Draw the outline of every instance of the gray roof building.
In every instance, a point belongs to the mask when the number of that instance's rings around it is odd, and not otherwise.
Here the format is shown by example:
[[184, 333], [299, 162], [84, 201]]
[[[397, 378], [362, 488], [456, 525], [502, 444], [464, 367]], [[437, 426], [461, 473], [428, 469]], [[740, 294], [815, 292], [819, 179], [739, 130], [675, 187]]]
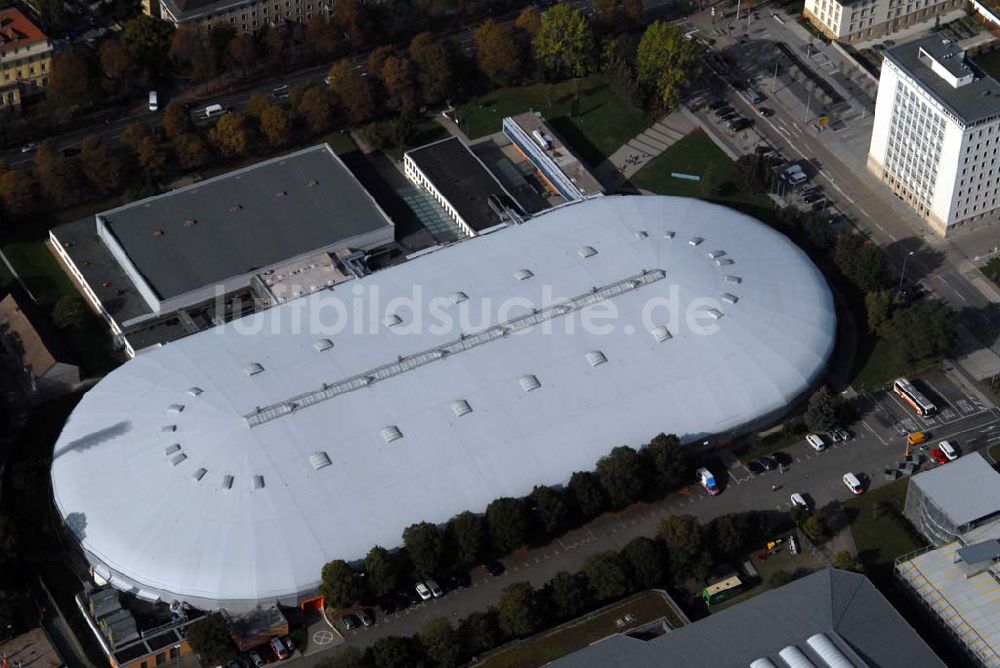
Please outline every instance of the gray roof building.
[[549, 664], [553, 668], [691, 668], [729, 666], [829, 666], [931, 668], [945, 665], [931, 649], [864, 576], [828, 568], [762, 594], [704, 619], [649, 640], [642, 640], [618, 634]]
[[936, 545], [942, 545], [951, 541], [958, 535], [1000, 514], [1000, 474], [976, 451], [950, 463], [919, 474], [912, 478], [907, 491], [904, 513], [910, 521], [928, 540]]
[[914, 79], [964, 126], [974, 125], [1000, 116], [1000, 83], [985, 73], [969, 58], [958, 44], [938, 36], [931, 36], [889, 48], [885, 53], [885, 58], [891, 61], [909, 76]]

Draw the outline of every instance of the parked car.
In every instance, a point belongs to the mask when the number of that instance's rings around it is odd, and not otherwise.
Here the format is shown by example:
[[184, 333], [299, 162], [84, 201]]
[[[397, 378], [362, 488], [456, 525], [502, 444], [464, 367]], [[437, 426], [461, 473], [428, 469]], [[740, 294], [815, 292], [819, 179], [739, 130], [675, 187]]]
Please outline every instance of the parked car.
[[853, 438], [853, 434], [848, 430], [843, 428], [841, 428], [834, 430], [840, 437], [845, 442]]
[[760, 475], [764, 473], [766, 469], [760, 461], [754, 460], [750, 460], [744, 464], [744, 466], [748, 472], [754, 475]]
[[345, 629], [349, 631], [360, 627], [362, 623], [360, 619], [357, 615], [353, 614], [346, 614], [341, 617], [341, 622]]
[[491, 561], [484, 564], [487, 571], [493, 576], [498, 576], [504, 573], [506, 569], [502, 563], [498, 561]]
[[423, 582], [418, 582], [415, 586], [415, 590], [419, 596], [422, 601], [425, 601], [431, 599], [433, 595], [427, 585]]
[[822, 437], [816, 434], [808, 434], [806, 437], [806, 441], [815, 451], [819, 452], [825, 449], [826, 444]]
[[707, 108], [714, 111], [726, 106], [728, 104], [725, 100], [721, 99], [717, 99], [710, 103]]
[[758, 110], [762, 117], [767, 118], [773, 116], [775, 112], [773, 109], [766, 107], [760, 107]]
[[387, 597], [381, 598], [378, 603], [378, 607], [381, 613], [385, 616], [392, 614], [397, 611], [397, 605], [394, 599]]
[[790, 497], [790, 501], [793, 506], [798, 506], [804, 508], [808, 510], [810, 506], [804, 496], [800, 493], [793, 493]]
[[290, 657], [291, 654], [281, 638], [275, 636], [270, 639], [269, 644], [276, 657], [280, 660], [284, 660]]
[[929, 452], [930, 457], [938, 464], [945, 464], [950, 461], [947, 457], [942, 451], [940, 447], [934, 447]]
[[431, 593], [434, 598], [439, 598], [444, 596], [444, 592], [438, 583], [433, 579], [427, 579], [425, 582], [426, 587], [430, 590]]
[[785, 452], [776, 451], [769, 456], [778, 463], [780, 467], [785, 467], [790, 466], [793, 462], [793, 458]]
[[408, 608], [414, 601], [414, 599], [419, 600], [419, 598], [412, 589], [397, 591], [393, 596], [393, 600], [396, 605], [398, 610], [402, 610]]
[[753, 121], [751, 119], [743, 118], [738, 118], [729, 123], [728, 126], [732, 131], [736, 132], [741, 131], [750, 127], [753, 125]]
[[758, 460], [765, 469], [769, 471], [778, 469], [779, 464], [773, 458], [766, 456], [761, 456]]
[[924, 432], [917, 431], [908, 434], [907, 439], [907, 445], [912, 446], [919, 445], [925, 442], [927, 437]]
[[471, 578], [469, 573], [465, 571], [458, 571], [447, 577], [445, 586], [450, 589], [459, 589], [471, 586]]
[[802, 198], [805, 203], [811, 204], [825, 198], [825, 195], [815, 192], [807, 194]]
[[943, 441], [939, 443], [938, 447], [947, 459], [949, 461], [953, 461], [958, 458], [959, 454], [955, 447], [948, 441]]
[[720, 118], [726, 115], [726, 114], [735, 113], [732, 107], [727, 104], [717, 108], [714, 112], [715, 116], [720, 117]]
[[720, 121], [727, 123], [732, 120], [739, 117], [739, 114], [735, 111], [731, 110], [720, 117]]
[[835, 443], [842, 442], [843, 438], [838, 431], [834, 430], [829, 430], [831, 431], [826, 432], [826, 436], [831, 442]]
[[295, 649], [295, 645], [290, 636], [283, 636], [281, 639], [289, 653], [293, 653]]
[[158, 111], [158, 96], [157, 91], [151, 89], [148, 93], [148, 107], [149, 111]]
[[364, 608], [357, 612], [358, 616], [364, 626], [367, 627], [373, 626], [375, 623], [375, 616], [373, 611], [369, 608]]
[[258, 668], [264, 666], [266, 662], [265, 662], [263, 658], [258, 651], [250, 651], [249, 657], [254, 666]]
[[855, 474], [851, 472], [849, 472], [843, 475], [842, 481], [854, 495], [861, 494], [864, 490], [861, 482]]

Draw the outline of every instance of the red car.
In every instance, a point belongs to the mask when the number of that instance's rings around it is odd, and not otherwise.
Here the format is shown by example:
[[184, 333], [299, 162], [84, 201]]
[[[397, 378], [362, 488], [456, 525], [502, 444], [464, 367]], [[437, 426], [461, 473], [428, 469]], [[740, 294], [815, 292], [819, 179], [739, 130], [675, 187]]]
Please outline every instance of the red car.
[[939, 464], [945, 464], [949, 462], [949, 460], [939, 447], [934, 447], [936, 448], [931, 449], [929, 455]]

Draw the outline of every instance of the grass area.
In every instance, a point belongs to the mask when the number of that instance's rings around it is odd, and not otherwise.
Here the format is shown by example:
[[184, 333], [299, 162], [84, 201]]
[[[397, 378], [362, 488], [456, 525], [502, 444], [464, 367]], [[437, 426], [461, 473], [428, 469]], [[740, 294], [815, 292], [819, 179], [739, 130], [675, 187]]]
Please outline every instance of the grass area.
[[821, 569], [827, 566], [822, 560], [804, 550], [800, 550], [798, 554], [794, 555], [784, 545], [780, 550], [772, 554], [765, 559], [759, 559], [755, 554], [750, 558], [761, 579], [755, 583], [742, 593], [728, 600], [712, 605], [709, 609], [713, 614], [745, 601], [772, 588], [770, 581], [773, 576], [780, 571], [785, 571], [791, 574], [794, 580]]
[[[607, 609], [598, 615], [562, 626], [552, 631], [537, 635], [488, 658], [477, 665], [487, 668], [529, 668], [543, 665], [608, 636], [641, 626], [665, 616], [672, 627], [677, 627], [684, 624], [660, 595], [651, 591]], [[619, 628], [614, 621], [632, 613], [636, 621]]]
[[856, 390], [861, 391], [883, 387], [895, 378], [902, 376], [915, 375], [935, 366], [937, 362], [918, 363], [911, 366], [904, 365], [898, 361], [891, 344], [884, 339], [878, 338], [865, 362], [858, 371], [850, 385]]
[[[1000, 284], [1000, 258], [992, 258], [986, 265], [981, 268], [982, 273], [995, 282], [995, 283]], [[1000, 70], [1000, 49], [991, 53], [997, 54], [997, 60], [998, 70]], [[998, 71], [996, 75], [1000, 76], [1000, 71]]]
[[320, 138], [318, 142], [311, 143], [325, 143], [329, 144], [336, 154], [341, 155], [352, 151], [357, 150], [357, 146], [354, 142], [349, 133], [340, 131], [330, 133]]
[[584, 161], [594, 167], [634, 136], [642, 132], [649, 124], [643, 112], [613, 90], [605, 77], [595, 76], [552, 84], [536, 84], [498, 89], [487, 94], [471, 100], [457, 109], [456, 115], [463, 130], [472, 138], [500, 132], [503, 117], [531, 110], [540, 111], [550, 124]]
[[888, 485], [870, 490], [845, 502], [843, 507], [856, 545], [859, 557], [866, 567], [885, 573], [891, 571], [895, 558], [924, 546], [922, 541], [902, 515], [909, 479], [903, 478]]
[[[699, 129], [689, 134], [652, 160], [631, 178], [634, 185], [657, 194], [700, 198], [722, 204], [732, 205], [749, 213], [754, 209], [773, 210], [775, 206], [766, 195], [745, 192], [737, 184], [737, 166], [712, 140], [706, 133]], [[672, 173], [678, 173], [699, 176], [702, 180], [696, 181], [674, 177]]]

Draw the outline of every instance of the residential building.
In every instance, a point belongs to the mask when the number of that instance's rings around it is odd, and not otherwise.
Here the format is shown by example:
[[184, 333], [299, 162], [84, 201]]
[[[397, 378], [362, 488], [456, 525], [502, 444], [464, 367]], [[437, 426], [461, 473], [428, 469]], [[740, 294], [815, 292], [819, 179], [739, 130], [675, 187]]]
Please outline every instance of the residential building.
[[939, 546], [952, 542], [959, 536], [990, 520], [1000, 516], [1000, 474], [976, 451], [945, 465], [920, 473], [912, 478], [908, 487], [904, 508], [904, 514], [914, 527], [931, 543]]
[[0, 357], [6, 367], [22, 380], [25, 393], [32, 398], [47, 398], [73, 390], [80, 381], [79, 369], [74, 358], [46, 317], [37, 310], [26, 295], [9, 294], [0, 303]]
[[[51, 230], [49, 245], [86, 299], [105, 320], [129, 356], [142, 349], [169, 341], [274, 304], [268, 294], [254, 295], [254, 277], [283, 274], [281, 267], [323, 254], [346, 250], [363, 252], [394, 242], [394, 223], [328, 145], [321, 144], [120, 207]], [[337, 275], [307, 282], [298, 268], [287, 294], [311, 292], [331, 286]], [[360, 272], [363, 261], [348, 264], [342, 273]]]
[[471, 237], [513, 220], [519, 220], [523, 212], [509, 192], [466, 144], [456, 137], [451, 137], [409, 151], [404, 154], [404, 173], [409, 180], [429, 193], [456, 223], [464, 235]]
[[191, 25], [206, 29], [219, 24], [228, 25], [242, 33], [256, 33], [287, 23], [304, 23], [314, 15], [328, 16], [333, 0], [144, 0], [142, 11], [170, 22], [176, 26]]
[[48, 84], [51, 69], [53, 46], [49, 38], [17, 8], [0, 10], [0, 109], [7, 108], [19, 109], [24, 100], [40, 94]]
[[881, 73], [867, 167], [902, 199], [939, 234], [947, 235], [957, 227], [992, 223], [996, 221], [1000, 183], [1000, 84], [976, 66], [961, 47], [939, 36], [932, 36], [894, 47], [886, 51]]
[[828, 568], [763, 593], [695, 622], [647, 640], [622, 634], [614, 635], [548, 664], [552, 668], [680, 668], [716, 666], [749, 666], [753, 668], [774, 668], [778, 666], [814, 667], [944, 668], [945, 664], [864, 575]]
[[832, 39], [849, 42], [873, 39], [903, 29], [912, 24], [929, 20], [965, 5], [959, 0], [806, 0], [803, 13], [819, 30]]

